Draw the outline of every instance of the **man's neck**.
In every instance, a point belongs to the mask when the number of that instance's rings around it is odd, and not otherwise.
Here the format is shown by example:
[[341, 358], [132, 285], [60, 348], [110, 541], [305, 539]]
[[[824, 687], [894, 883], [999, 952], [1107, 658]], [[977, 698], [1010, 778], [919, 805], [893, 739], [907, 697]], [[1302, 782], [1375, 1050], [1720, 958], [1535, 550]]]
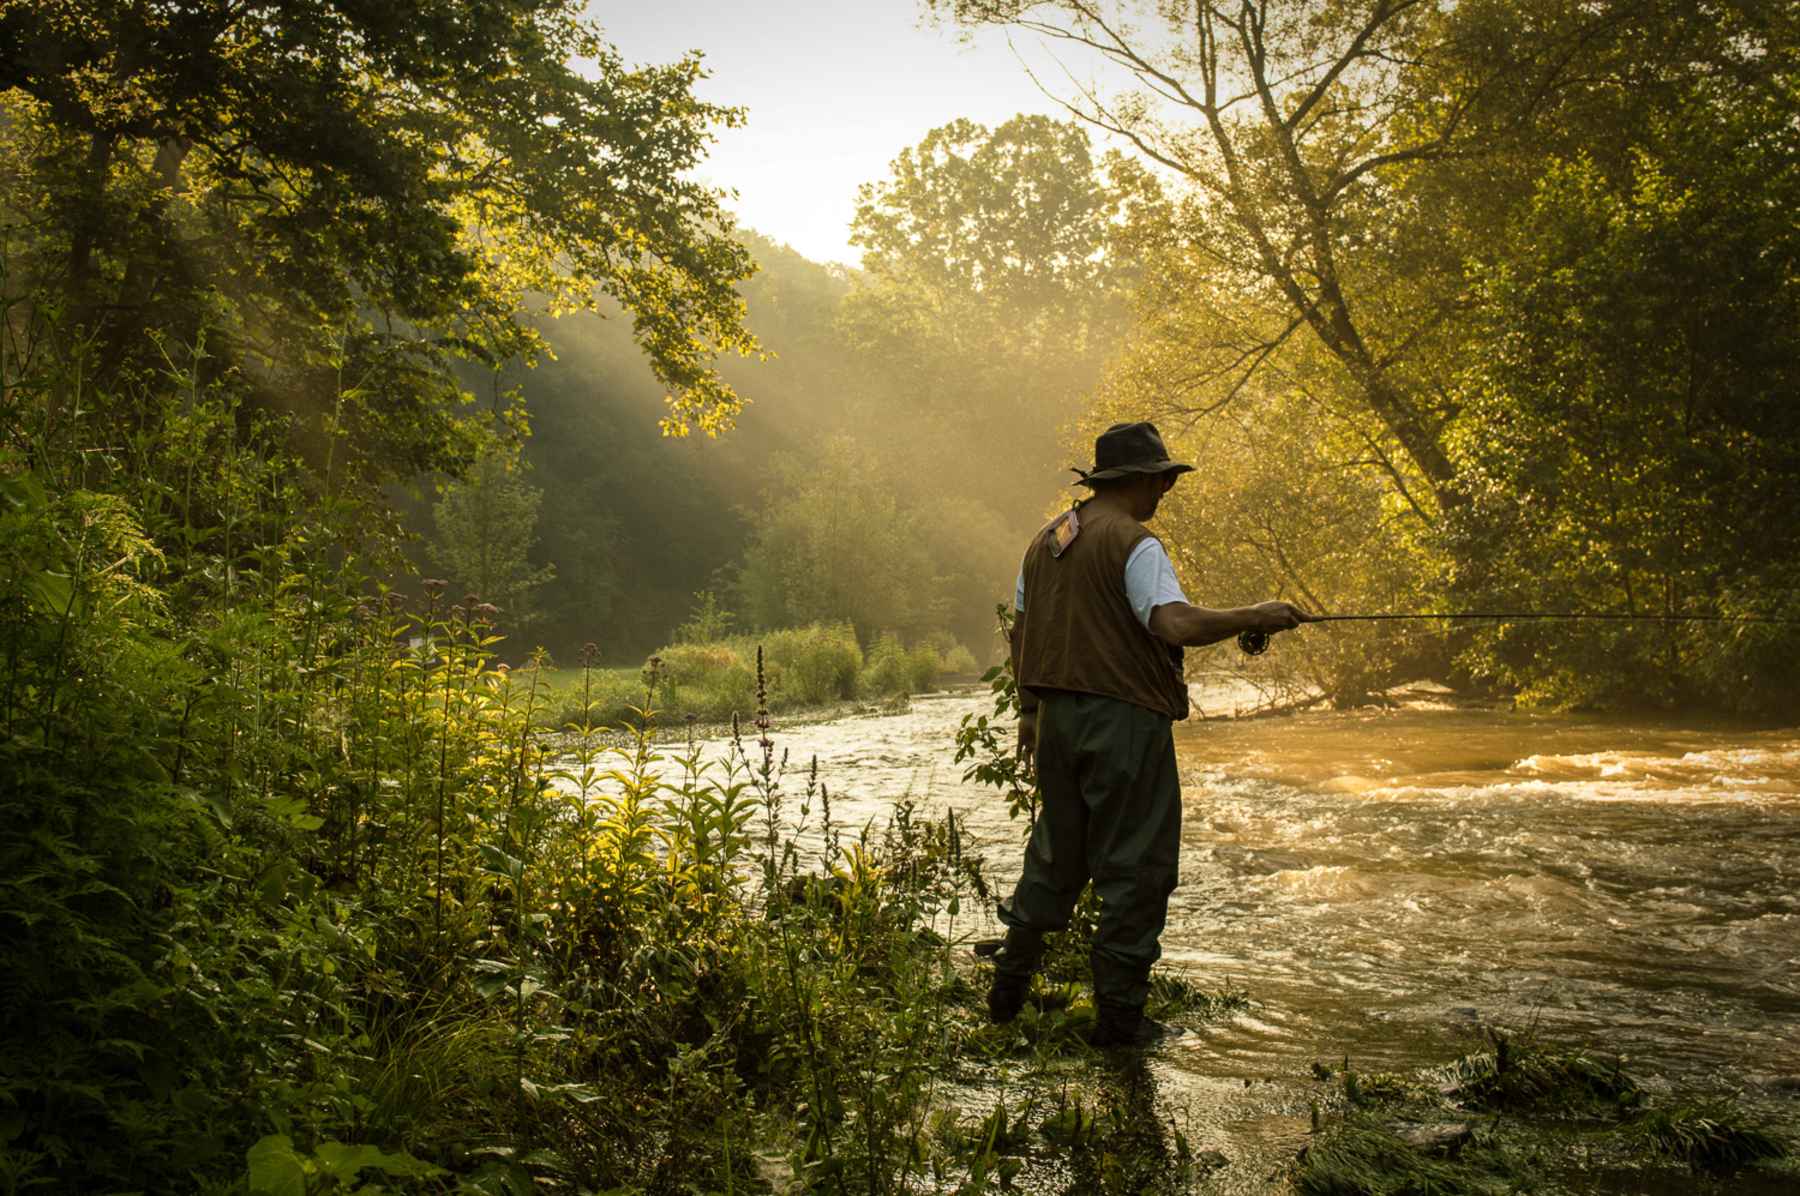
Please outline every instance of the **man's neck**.
[[1084, 507], [1092, 508], [1095, 512], [1104, 511], [1134, 518], [1128, 496], [1119, 490], [1098, 491], [1084, 503]]

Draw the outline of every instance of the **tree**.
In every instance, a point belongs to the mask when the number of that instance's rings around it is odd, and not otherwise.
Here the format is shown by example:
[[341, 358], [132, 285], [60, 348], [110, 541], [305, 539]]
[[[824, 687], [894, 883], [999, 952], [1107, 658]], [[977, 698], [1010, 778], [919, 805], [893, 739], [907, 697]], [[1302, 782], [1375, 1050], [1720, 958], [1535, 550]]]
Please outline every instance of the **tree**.
[[520, 631], [530, 628], [537, 619], [535, 592], [556, 575], [554, 565], [534, 566], [530, 561], [543, 492], [525, 482], [518, 459], [494, 448], [480, 455], [465, 477], [448, 483], [433, 510], [436, 535], [431, 550], [444, 569], [480, 601], [498, 606], [502, 624]]
[[[840, 324], [855, 354], [850, 386], [859, 399], [859, 432], [899, 459], [901, 477], [918, 479], [919, 497], [952, 479], [972, 519], [997, 518], [1022, 540], [1042, 514], [1048, 484], [1062, 472], [1060, 428], [1075, 415], [1129, 321], [1127, 294], [1141, 268], [1138, 233], [1161, 202], [1160, 188], [1141, 167], [1116, 153], [1097, 156], [1080, 125], [1024, 114], [991, 129], [963, 120], [938, 128], [895, 158], [889, 178], [862, 187], [852, 238], [866, 248], [865, 267], [843, 304]], [[971, 608], [984, 613], [1008, 588], [1018, 548], [1011, 546], [987, 567], [991, 579]], [[994, 447], [1007, 445], [1005, 465], [997, 469]]]
[[[865, 248], [864, 271], [844, 304], [842, 323], [851, 341], [880, 373], [912, 391], [914, 402], [1002, 420], [1053, 421], [1067, 411], [1070, 397], [1089, 384], [1127, 319], [1125, 296], [1137, 268], [1130, 237], [1141, 212], [1159, 203], [1160, 191], [1141, 167], [1114, 152], [1097, 161], [1081, 126], [1023, 114], [992, 130], [962, 119], [932, 131], [893, 160], [890, 178], [862, 186], [851, 239]], [[974, 388], [982, 400], [972, 405], [966, 396]]]
[[[974, 301], [1032, 325], [1055, 322], [1060, 333], [1087, 331], [1106, 301], [1116, 302], [1130, 274], [1129, 261], [1119, 252], [1132, 209], [1157, 202], [1159, 190], [1139, 165], [1114, 152], [1096, 162], [1088, 136], [1078, 124], [1022, 114], [991, 130], [964, 119], [933, 130], [894, 159], [889, 178], [860, 187], [851, 240], [866, 250], [862, 265], [870, 278], [918, 289], [938, 298]], [[1043, 327], [1027, 327], [1024, 332], [1042, 337]]]
[[[971, 593], [990, 593], [995, 561], [1016, 563], [1017, 546], [1001, 524], [983, 511], [970, 512], [959, 496], [947, 491], [933, 500], [913, 497], [893, 481], [894, 464], [849, 437], [834, 437], [806, 455], [787, 456], [752, 520], [754, 530], [734, 587], [738, 609], [757, 627], [774, 628], [848, 619], [866, 644], [882, 631], [896, 631], [912, 639], [951, 626], [966, 635]], [[974, 619], [976, 633], [986, 629]]]
[[752, 268], [713, 192], [687, 178], [716, 126], [736, 123], [739, 113], [695, 100], [698, 56], [660, 67], [629, 68], [567, 0], [382, 4], [289, 0], [253, 7], [212, 0], [177, 6], [33, 0], [0, 11], [0, 71], [9, 218], [34, 231], [28, 244], [10, 246], [12, 286], [23, 280], [91, 340], [99, 382], [157, 368], [149, 333], [190, 344], [206, 329], [214, 373], [240, 372], [271, 410], [302, 414], [301, 432], [338, 442], [372, 476], [405, 476], [466, 462], [472, 443], [452, 435], [458, 399], [446, 365], [457, 356], [490, 364], [539, 349], [537, 332], [520, 314], [534, 294], [555, 310], [594, 306], [607, 295], [632, 319], [638, 342], [670, 393], [667, 432], [719, 431], [739, 404], [709, 363], [716, 352], [751, 350], [734, 287]]
[[[1789, 615], [1800, 568], [1800, 419], [1792, 400], [1800, 383], [1800, 145], [1800, 95], [1791, 84], [1748, 94], [1735, 84], [1702, 83], [1612, 170], [1586, 155], [1553, 166], [1511, 228], [1478, 265], [1483, 353], [1471, 360], [1462, 384], [1470, 419], [1452, 444], [1468, 500], [1449, 523], [1450, 590], [1467, 603], [1657, 614]], [[1564, 704], [1692, 702], [1762, 713], [1795, 709], [1788, 669], [1798, 638], [1791, 626], [1623, 625], [1494, 628], [1469, 655], [1470, 666], [1533, 699]]]
[[[1070, 47], [1097, 53], [1135, 75], [1144, 92], [1123, 98], [1087, 91], [1065, 100], [1077, 115], [1130, 141], [1143, 155], [1185, 178], [1197, 191], [1180, 226], [1191, 252], [1245, 297], [1259, 318], [1236, 320], [1198, 348], [1201, 364], [1189, 374], [1172, 409], [1190, 415], [1231, 400], [1260, 366], [1304, 329], [1325, 347], [1428, 485], [1441, 490], [1453, 475], [1435, 432], [1445, 413], [1400, 380], [1410, 338], [1439, 314], [1433, 310], [1386, 312], [1363, 302], [1359, 288], [1369, 263], [1357, 240], [1370, 222], [1354, 215], [1382, 202], [1381, 183], [1407, 165], [1457, 151], [1465, 113], [1498, 79], [1479, 77], [1436, 112], [1414, 101], [1424, 70], [1404, 71], [1390, 64], [1433, 60], [1441, 26], [1432, 7], [1415, 0], [1380, 0], [1365, 6], [1201, 3], [1188, 10], [1160, 9], [1148, 33], [1132, 23], [1132, 6], [1076, 0], [1046, 4], [955, 0], [942, 6], [962, 21], [1011, 23]], [[1172, 110], [1199, 126], [1168, 122]]]
[[1233, 295], [1232, 312], [1188, 345], [1184, 366], [1165, 375], [1166, 412], [1194, 419], [1229, 403], [1303, 336], [1333, 369], [1332, 388], [1358, 404], [1380, 426], [1382, 455], [1425, 517], [1459, 499], [1444, 433], [1459, 413], [1452, 385], [1468, 296], [1463, 264], [1530, 194], [1546, 153], [1566, 150], [1570, 140], [1607, 141], [1700, 69], [1741, 77], [1771, 58], [1794, 22], [1779, 5], [1747, 0], [1708, 13], [1642, 0], [1586, 5], [1379, 0], [1340, 5], [1312, 0], [1236, 0], [1177, 7], [1105, 0], [927, 0], [925, 7], [963, 23], [1008, 25], [1040, 36], [1054, 47], [1102, 58], [1138, 83], [1123, 95], [1079, 88], [1063, 100], [1075, 115], [1118, 136], [1193, 187], [1173, 227], [1201, 284]]

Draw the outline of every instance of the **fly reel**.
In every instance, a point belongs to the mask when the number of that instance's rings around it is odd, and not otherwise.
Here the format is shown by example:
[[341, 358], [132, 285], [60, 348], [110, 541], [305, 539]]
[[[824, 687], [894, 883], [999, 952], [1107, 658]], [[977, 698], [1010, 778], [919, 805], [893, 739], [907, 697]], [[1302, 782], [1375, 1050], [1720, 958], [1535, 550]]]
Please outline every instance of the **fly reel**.
[[1271, 637], [1269, 632], [1261, 630], [1244, 630], [1238, 634], [1236, 642], [1242, 652], [1250, 656], [1259, 656], [1267, 650]]

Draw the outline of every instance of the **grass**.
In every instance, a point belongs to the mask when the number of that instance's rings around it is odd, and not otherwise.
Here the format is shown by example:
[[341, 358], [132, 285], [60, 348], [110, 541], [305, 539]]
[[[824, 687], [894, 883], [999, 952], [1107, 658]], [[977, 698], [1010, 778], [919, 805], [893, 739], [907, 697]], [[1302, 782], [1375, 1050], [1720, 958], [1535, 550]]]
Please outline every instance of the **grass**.
[[1643, 1098], [1635, 1083], [1624, 1073], [1621, 1059], [1601, 1060], [1581, 1052], [1549, 1049], [1518, 1043], [1506, 1036], [1496, 1036], [1494, 1050], [1467, 1055], [1444, 1068], [1443, 1077], [1452, 1099], [1466, 1108], [1484, 1111], [1543, 1111], [1567, 1113], [1628, 1110], [1640, 1104]]
[[1725, 1099], [1648, 1111], [1633, 1127], [1655, 1153], [1681, 1162], [1698, 1171], [1734, 1171], [1758, 1162], [1785, 1158], [1790, 1151], [1786, 1143], [1772, 1131], [1751, 1121], [1733, 1101]]
[[[652, 699], [666, 725], [677, 725], [688, 719], [717, 724], [750, 717], [757, 708], [756, 653], [763, 653], [766, 708], [772, 712], [819, 708], [856, 701], [890, 701], [931, 690], [944, 678], [970, 676], [977, 668], [967, 648], [940, 634], [907, 647], [892, 632], [881, 635], [865, 656], [850, 626], [843, 624], [819, 624], [759, 634], [667, 645], [651, 657], [658, 662], [658, 683]], [[541, 726], [556, 730], [578, 721], [586, 700], [592, 720], [607, 726], [635, 725], [646, 697], [642, 668], [546, 669], [542, 675], [548, 692]]]
[[[1495, 1034], [1492, 1050], [1470, 1054], [1442, 1067], [1422, 1069], [1411, 1075], [1365, 1075], [1316, 1063], [1315, 1133], [1289, 1175], [1294, 1190], [1307, 1196], [1491, 1196], [1515, 1192], [1581, 1192], [1596, 1173], [1630, 1177], [1625, 1182], [1659, 1190], [1688, 1190], [1687, 1176], [1702, 1172], [1716, 1182], [1789, 1159], [1790, 1148], [1780, 1135], [1729, 1100], [1675, 1095], [1667, 1105], [1653, 1103], [1617, 1060], [1588, 1049], [1559, 1047]], [[1755, 1191], [1775, 1190], [1757, 1180]]]

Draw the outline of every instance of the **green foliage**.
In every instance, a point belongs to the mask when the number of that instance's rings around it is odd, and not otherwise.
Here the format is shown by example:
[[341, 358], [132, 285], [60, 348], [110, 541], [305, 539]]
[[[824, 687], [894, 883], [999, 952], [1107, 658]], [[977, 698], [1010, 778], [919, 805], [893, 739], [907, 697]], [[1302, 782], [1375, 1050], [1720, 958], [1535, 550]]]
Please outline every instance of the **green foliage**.
[[783, 629], [758, 637], [769, 663], [771, 700], [779, 704], [814, 705], [856, 697], [859, 678], [865, 664], [852, 626], [842, 623]]
[[701, 643], [723, 639], [730, 633], [736, 618], [730, 610], [722, 606], [716, 592], [703, 589], [696, 594], [693, 608], [687, 620], [676, 629], [673, 640], [677, 643]]
[[1722, 1175], [1787, 1157], [1787, 1144], [1727, 1100], [1699, 1100], [1677, 1093], [1666, 1106], [1656, 1103], [1624, 1070], [1619, 1058], [1600, 1064], [1596, 1051], [1557, 1046], [1495, 1033], [1493, 1050], [1465, 1056], [1446, 1066], [1405, 1074], [1358, 1074], [1346, 1059], [1340, 1073], [1315, 1062], [1313, 1075], [1322, 1084], [1337, 1082], [1314, 1099], [1313, 1134], [1291, 1174], [1295, 1190], [1320, 1196], [1392, 1196], [1433, 1193], [1445, 1196], [1559, 1189], [1573, 1177], [1611, 1172], [1638, 1190], [1685, 1190], [1695, 1182], [1691, 1170]]
[[[561, 741], [538, 735], [552, 697], [540, 659], [513, 671], [495, 662], [492, 625], [431, 582], [416, 603], [362, 589], [329, 525], [274, 506], [294, 535], [323, 546], [215, 591], [203, 579], [220, 561], [197, 548], [190, 578], [146, 534], [132, 501], [100, 490], [55, 490], [13, 455], [0, 462], [0, 642], [6, 660], [1, 841], [6, 917], [0, 924], [0, 1097], [9, 1107], [4, 1166], [13, 1181], [109, 1190], [238, 1185], [257, 1193], [436, 1189], [454, 1177], [485, 1190], [742, 1187], [768, 1112], [801, 1127], [794, 1158], [810, 1174], [892, 1191], [925, 1165], [909, 1146], [932, 1085], [978, 1017], [945, 954], [945, 935], [979, 872], [951, 826], [918, 822], [909, 808], [850, 842], [830, 820], [830, 796], [809, 782], [800, 807], [824, 811], [824, 856], [806, 860], [783, 822], [784, 784], [761, 717], [754, 760], [665, 756], [652, 745], [655, 697], [671, 676], [711, 678], [722, 647], [682, 644], [638, 679], [634, 732], [608, 736], [597, 716], [610, 688], [587, 661], [560, 689], [576, 708]], [[802, 687], [853, 685], [859, 656], [848, 628], [805, 628], [781, 638], [783, 660]], [[163, 587], [190, 595], [177, 617]]]
[[908, 685], [907, 654], [897, 635], [892, 632], [883, 632], [870, 650], [860, 684], [863, 693], [868, 696], [900, 696], [907, 693]]
[[940, 660], [940, 672], [952, 677], [965, 678], [980, 672], [980, 666], [972, 652], [962, 644], [956, 643], [943, 653]]
[[262, 15], [211, 2], [173, 14], [118, 5], [90, 6], [77, 21], [53, 6], [13, 5], [0, 19], [7, 44], [34, 48], [4, 61], [7, 209], [34, 233], [12, 265], [35, 285], [60, 292], [53, 306], [97, 341], [96, 376], [103, 386], [155, 364], [149, 333], [191, 342], [210, 326], [224, 367], [258, 372], [307, 416], [354, 430], [350, 453], [403, 476], [440, 458], [457, 396], [443, 369], [449, 354], [493, 364], [532, 350], [538, 339], [519, 315], [534, 292], [556, 309], [592, 308], [604, 293], [629, 311], [638, 343], [671, 393], [670, 431], [718, 430], [738, 405], [708, 364], [714, 351], [752, 350], [733, 285], [751, 271], [713, 192], [687, 178], [715, 126], [736, 124], [740, 113], [696, 101], [697, 54], [669, 66], [630, 68], [569, 5], [537, 0], [494, 11], [457, 4], [378, 12], [322, 1]]
[[1375, 1119], [1352, 1119], [1339, 1124], [1325, 1138], [1309, 1143], [1292, 1182], [1295, 1190], [1305, 1196], [1471, 1196], [1508, 1190], [1476, 1168], [1423, 1155]]
[[[1800, 428], [1788, 397], [1800, 382], [1800, 332], [1790, 314], [1800, 299], [1800, 236], [1782, 214], [1800, 202], [1800, 138], [1794, 136], [1792, 96], [1762, 104], [1701, 90], [1615, 173], [1589, 157], [1551, 165], [1508, 237], [1482, 265], [1483, 337], [1490, 349], [1468, 372], [1469, 420], [1456, 441], [1468, 501], [1449, 525], [1450, 590], [1471, 604], [1620, 612], [1786, 615], [1800, 548], [1786, 514], [1799, 503]], [[1469, 667], [1535, 702], [1557, 705], [1704, 704], [1753, 713], [1793, 710], [1793, 689], [1772, 662], [1791, 654], [1797, 631], [1783, 626], [1728, 628], [1695, 625], [1499, 628], [1485, 634], [1466, 657]]]
[[[1006, 794], [1010, 818], [1026, 817], [1025, 836], [1029, 836], [1036, 817], [1039, 797], [1031, 758], [1021, 756], [1017, 748], [1016, 725], [1020, 708], [1016, 678], [1010, 657], [1003, 663], [988, 669], [981, 679], [990, 685], [994, 705], [991, 714], [964, 714], [956, 735], [955, 762], [967, 764], [962, 779], [990, 786]], [[995, 605], [995, 614], [1000, 640], [1009, 641], [1014, 613], [1009, 602]]]
[[1449, 1096], [1466, 1107], [1491, 1111], [1531, 1109], [1576, 1111], [1597, 1105], [1615, 1110], [1633, 1107], [1644, 1097], [1623, 1069], [1623, 1060], [1599, 1061], [1579, 1053], [1548, 1050], [1534, 1043], [1521, 1043], [1505, 1036], [1496, 1036], [1494, 1050], [1463, 1057], [1444, 1068], [1443, 1079]]
[[[657, 702], [666, 714], [676, 717], [690, 716], [714, 722], [749, 716], [757, 707], [757, 660], [761, 653], [764, 675], [763, 705], [774, 711], [827, 705], [860, 697], [895, 698], [931, 689], [943, 669], [943, 658], [928, 642], [906, 649], [891, 632], [881, 637], [866, 660], [851, 626], [841, 623], [789, 628], [760, 635], [701, 642], [679, 642], [660, 649], [652, 659], [658, 671]], [[620, 678], [632, 676], [629, 670], [611, 670], [597, 676], [606, 696], [597, 703], [604, 722], [614, 723], [637, 721], [621, 700]], [[558, 701], [567, 709], [570, 684], [566, 676], [557, 682]]]
[[542, 491], [524, 482], [522, 465], [510, 455], [492, 447], [480, 454], [462, 478], [447, 482], [432, 511], [436, 536], [431, 550], [450, 577], [484, 602], [495, 606], [508, 627], [523, 633], [536, 623], [536, 592], [556, 575], [554, 565], [534, 567], [531, 562]]
[[1734, 1172], [1758, 1161], [1787, 1157], [1789, 1146], [1776, 1134], [1751, 1122], [1744, 1113], [1729, 1101], [1716, 1101], [1702, 1105], [1650, 1110], [1634, 1127], [1658, 1153], [1678, 1160], [1697, 1170]]
[[[247, 1153], [248, 1185], [252, 1196], [306, 1196], [311, 1193], [351, 1190], [364, 1172], [373, 1171], [392, 1178], [427, 1178], [443, 1174], [442, 1170], [402, 1152], [391, 1154], [369, 1145], [350, 1146], [334, 1141], [321, 1141], [307, 1157], [297, 1152], [289, 1136], [275, 1133], [257, 1141]], [[368, 1191], [369, 1187], [355, 1187], [356, 1191]]]
[[[1096, 164], [1086, 131], [1078, 123], [1022, 114], [992, 129], [961, 119], [935, 129], [894, 158], [890, 178], [861, 187], [851, 240], [863, 248], [868, 287], [904, 287], [918, 306], [954, 305], [955, 313], [990, 321], [1019, 320], [1017, 333], [1038, 349], [1069, 351], [1051, 343], [1061, 331], [1073, 331], [1079, 339], [1104, 335], [1105, 304], [1122, 286], [1126, 269], [1122, 247], [1130, 211], [1159, 199], [1155, 184], [1137, 163], [1114, 151]], [[866, 317], [852, 305], [850, 320]], [[863, 302], [874, 299], [869, 291], [858, 291]]]

